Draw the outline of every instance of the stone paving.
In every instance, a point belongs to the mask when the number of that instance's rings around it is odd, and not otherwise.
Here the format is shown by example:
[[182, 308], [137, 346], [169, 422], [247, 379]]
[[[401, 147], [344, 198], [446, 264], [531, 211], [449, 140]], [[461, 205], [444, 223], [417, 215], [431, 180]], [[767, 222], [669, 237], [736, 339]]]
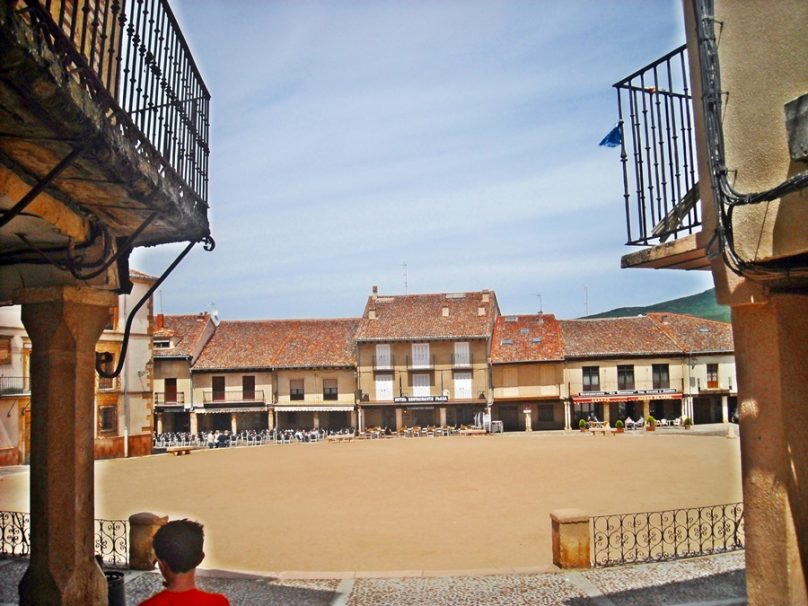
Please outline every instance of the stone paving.
[[[746, 604], [744, 551], [665, 563], [625, 566], [602, 569], [551, 572], [538, 574], [511, 574], [439, 576], [375, 577], [367, 573], [344, 573], [338, 578], [316, 579], [287, 579], [203, 571], [198, 583], [201, 588], [226, 594], [233, 606], [324, 606], [493, 605], [638, 606], [684, 605], [699, 606], [733, 606]], [[127, 606], [134, 606], [161, 588], [161, 579], [158, 573], [127, 572], [125, 583]], [[0, 606], [17, 605], [17, 585], [27, 565], [25, 560], [0, 560]]]

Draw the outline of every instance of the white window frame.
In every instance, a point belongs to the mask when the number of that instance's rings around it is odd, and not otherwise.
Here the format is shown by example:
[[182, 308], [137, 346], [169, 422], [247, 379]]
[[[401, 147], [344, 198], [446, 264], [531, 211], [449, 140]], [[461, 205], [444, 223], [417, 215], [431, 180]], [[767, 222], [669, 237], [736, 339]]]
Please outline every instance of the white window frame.
[[412, 343], [411, 349], [412, 355], [412, 368], [430, 368], [430, 343]]
[[413, 396], [418, 397], [427, 397], [431, 395], [431, 377], [429, 373], [417, 373], [412, 375], [412, 386]]
[[384, 373], [382, 374], [377, 374], [374, 381], [375, 393], [375, 397], [376, 401], [393, 401], [393, 377], [392, 373]]
[[462, 372], [455, 372], [453, 377], [454, 381], [454, 399], [469, 399], [473, 398], [473, 391], [472, 374], [469, 370]]
[[455, 365], [466, 366], [470, 365], [471, 360], [470, 349], [470, 344], [467, 342], [454, 342], [454, 361]]

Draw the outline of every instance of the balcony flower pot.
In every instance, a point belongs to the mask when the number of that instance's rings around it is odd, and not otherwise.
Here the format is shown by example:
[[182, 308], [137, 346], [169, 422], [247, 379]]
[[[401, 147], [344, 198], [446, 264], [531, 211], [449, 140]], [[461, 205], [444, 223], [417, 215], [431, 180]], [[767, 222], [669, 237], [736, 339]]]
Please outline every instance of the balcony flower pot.
[[615, 424], [616, 432], [617, 433], [624, 433], [625, 429], [624, 423], [622, 420], [618, 419]]

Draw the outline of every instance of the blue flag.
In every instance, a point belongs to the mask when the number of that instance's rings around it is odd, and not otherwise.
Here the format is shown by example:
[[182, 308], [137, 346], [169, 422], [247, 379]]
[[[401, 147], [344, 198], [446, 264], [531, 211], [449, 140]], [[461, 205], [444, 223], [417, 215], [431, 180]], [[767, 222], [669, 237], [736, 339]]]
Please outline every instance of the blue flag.
[[622, 133], [619, 122], [604, 138], [600, 141], [599, 146], [611, 147], [616, 147], [622, 145]]

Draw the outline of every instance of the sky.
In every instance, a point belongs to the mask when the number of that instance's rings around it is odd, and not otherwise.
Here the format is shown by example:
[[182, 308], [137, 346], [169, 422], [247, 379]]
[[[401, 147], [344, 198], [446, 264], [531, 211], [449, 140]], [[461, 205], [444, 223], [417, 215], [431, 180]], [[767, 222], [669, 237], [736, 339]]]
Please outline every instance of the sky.
[[[182, 314], [217, 309], [222, 320], [360, 316], [373, 285], [384, 295], [495, 290], [503, 314], [550, 312], [561, 318], [574, 318], [623, 306], [645, 305], [700, 292], [712, 286], [710, 272], [620, 269], [620, 256], [637, 249], [627, 248], [619, 149], [597, 146], [617, 122], [616, 94], [612, 84], [684, 42], [680, 1], [674, 0], [531, 0], [264, 1], [172, 0], [172, 5], [211, 95], [210, 221], [216, 249], [206, 253], [199, 245], [171, 275], [155, 297], [155, 312]], [[136, 250], [131, 266], [159, 276], [182, 248], [182, 244]]]

